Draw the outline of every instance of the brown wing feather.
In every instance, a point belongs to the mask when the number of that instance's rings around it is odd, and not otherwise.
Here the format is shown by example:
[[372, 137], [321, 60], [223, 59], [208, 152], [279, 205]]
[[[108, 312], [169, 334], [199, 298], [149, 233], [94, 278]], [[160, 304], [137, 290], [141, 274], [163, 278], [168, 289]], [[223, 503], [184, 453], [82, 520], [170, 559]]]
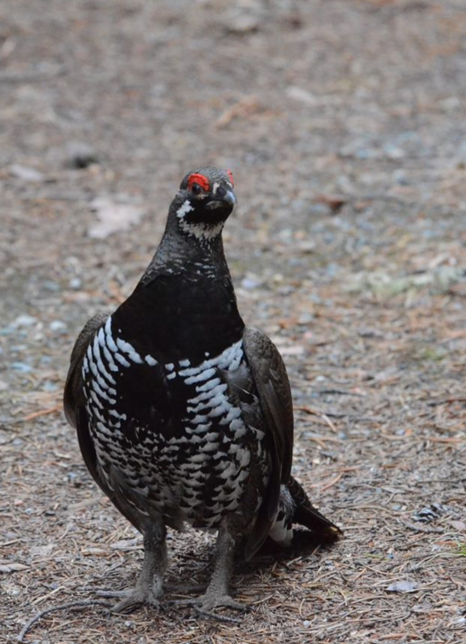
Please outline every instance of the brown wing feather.
[[244, 332], [243, 340], [246, 357], [252, 373], [268, 428], [273, 435], [277, 450], [280, 467], [280, 481], [286, 484], [291, 472], [293, 444], [293, 432], [294, 422], [291, 390], [286, 369], [280, 354], [270, 339], [261, 331], [252, 327], [247, 327]]
[[246, 545], [245, 558], [250, 559], [266, 539], [275, 516], [278, 505], [281, 485], [287, 483], [291, 473], [293, 442], [293, 414], [291, 390], [285, 366], [277, 349], [270, 339], [260, 330], [251, 327], [244, 329], [243, 344], [245, 353], [259, 397], [260, 403], [269, 435], [271, 448], [272, 472], [265, 497]]

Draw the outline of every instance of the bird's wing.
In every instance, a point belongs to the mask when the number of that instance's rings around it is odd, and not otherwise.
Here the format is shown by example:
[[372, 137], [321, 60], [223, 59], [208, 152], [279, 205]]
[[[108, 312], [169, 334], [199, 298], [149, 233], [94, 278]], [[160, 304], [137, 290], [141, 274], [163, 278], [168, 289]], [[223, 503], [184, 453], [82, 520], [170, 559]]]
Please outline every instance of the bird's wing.
[[80, 407], [84, 407], [82, 369], [82, 363], [88, 347], [95, 334], [106, 321], [110, 313], [99, 313], [90, 319], [83, 328], [76, 341], [71, 354], [70, 365], [66, 381], [64, 393], [64, 409], [65, 415], [68, 421], [72, 426], [77, 428], [77, 412]]
[[250, 558], [260, 547], [265, 540], [274, 519], [278, 505], [280, 492], [280, 485], [288, 482], [291, 470], [293, 443], [293, 414], [291, 390], [285, 366], [277, 349], [270, 339], [260, 330], [250, 327], [245, 329], [243, 337], [244, 350], [258, 394], [267, 432], [269, 436], [272, 462], [272, 472], [264, 499], [246, 547], [246, 558]]
[[64, 393], [64, 409], [66, 418], [71, 425], [76, 428], [80, 449], [85, 463], [91, 475], [97, 484], [110, 499], [118, 509], [135, 527], [139, 529], [137, 514], [115, 490], [111, 489], [99, 467], [94, 445], [89, 429], [89, 422], [84, 399], [82, 369], [83, 360], [89, 345], [96, 333], [105, 323], [110, 313], [99, 313], [87, 322], [77, 339], [71, 354], [70, 365], [66, 381]]
[[[89, 420], [84, 393], [83, 368], [83, 361], [89, 346], [98, 331], [105, 323], [110, 314], [99, 314], [90, 319], [81, 332], [72, 351], [70, 365], [64, 392], [64, 410], [68, 422], [76, 428], [79, 444], [84, 461], [93, 479], [119, 510], [136, 528], [140, 529], [140, 514], [136, 508], [137, 502], [129, 503], [127, 499], [132, 497], [133, 491], [124, 487], [119, 478], [118, 468], [112, 468], [110, 483], [100, 467], [89, 425]], [[125, 400], [121, 401], [121, 412], [129, 417], [125, 429], [130, 440], [131, 432], [150, 427], [152, 422], [168, 429], [173, 414], [163, 387], [164, 383], [161, 366], [152, 367], [147, 364], [133, 364], [132, 369], [122, 373], [114, 374], [118, 380], [118, 384], [126, 393]], [[133, 373], [134, 370], [139, 371], [136, 378]]]
[[96, 482], [109, 497], [111, 492], [104, 478], [99, 471], [95, 450], [89, 429], [83, 389], [82, 364], [89, 344], [108, 318], [109, 313], [99, 313], [88, 321], [77, 338], [71, 354], [70, 365], [66, 381], [64, 393], [64, 412], [69, 423], [77, 429], [78, 440], [84, 461], [89, 471]]

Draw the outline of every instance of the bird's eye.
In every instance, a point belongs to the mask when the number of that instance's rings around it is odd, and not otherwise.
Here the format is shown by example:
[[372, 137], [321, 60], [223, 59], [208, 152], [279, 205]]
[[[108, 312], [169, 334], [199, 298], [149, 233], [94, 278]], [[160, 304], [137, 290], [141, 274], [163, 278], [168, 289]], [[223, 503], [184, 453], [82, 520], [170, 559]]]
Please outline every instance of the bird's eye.
[[209, 192], [210, 188], [210, 183], [207, 177], [200, 173], [193, 173], [188, 177], [187, 186], [191, 191], [193, 195], [199, 195], [202, 191]]

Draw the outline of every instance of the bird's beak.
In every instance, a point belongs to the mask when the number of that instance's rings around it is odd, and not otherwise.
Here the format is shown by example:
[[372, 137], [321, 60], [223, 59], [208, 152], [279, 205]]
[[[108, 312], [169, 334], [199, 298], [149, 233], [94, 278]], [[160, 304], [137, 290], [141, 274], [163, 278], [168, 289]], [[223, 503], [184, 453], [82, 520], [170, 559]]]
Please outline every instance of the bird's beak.
[[237, 203], [237, 199], [235, 194], [232, 190], [228, 189], [223, 189], [217, 192], [212, 200], [206, 205], [206, 209], [213, 210], [227, 206], [231, 207], [232, 210]]
[[226, 192], [222, 200], [227, 204], [233, 207], [237, 204], [237, 199], [235, 193], [231, 190], [226, 190]]

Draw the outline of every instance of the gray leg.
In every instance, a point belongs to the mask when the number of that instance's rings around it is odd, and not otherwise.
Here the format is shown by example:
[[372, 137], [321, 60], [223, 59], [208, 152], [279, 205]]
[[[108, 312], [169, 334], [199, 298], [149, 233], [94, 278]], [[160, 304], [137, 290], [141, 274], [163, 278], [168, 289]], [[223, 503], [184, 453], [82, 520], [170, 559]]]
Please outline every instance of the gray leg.
[[144, 547], [144, 558], [140, 575], [136, 587], [125, 591], [117, 592], [108, 592], [98, 593], [102, 596], [124, 597], [121, 601], [117, 603], [113, 610], [115, 612], [122, 612], [131, 608], [137, 605], [146, 603], [156, 607], [160, 606], [159, 600], [162, 595], [163, 578], [167, 565], [167, 554], [165, 538], [166, 536], [166, 527], [161, 521], [160, 523], [152, 524], [144, 531], [143, 541]]
[[233, 566], [235, 542], [234, 538], [228, 531], [226, 527], [222, 527], [218, 534], [215, 554], [214, 569], [210, 582], [205, 594], [202, 598], [201, 608], [206, 611], [211, 610], [218, 606], [222, 606], [234, 604], [236, 607], [241, 606], [229, 598], [228, 589]]
[[219, 607], [227, 607], [242, 611], [246, 608], [231, 598], [228, 591], [229, 583], [232, 571], [234, 558], [235, 540], [225, 524], [219, 530], [214, 558], [214, 570], [210, 582], [204, 595], [196, 599], [190, 600], [179, 600], [171, 603], [178, 605], [192, 605], [195, 610], [200, 613], [211, 617], [233, 621], [237, 621], [230, 618], [220, 617], [210, 612]]

